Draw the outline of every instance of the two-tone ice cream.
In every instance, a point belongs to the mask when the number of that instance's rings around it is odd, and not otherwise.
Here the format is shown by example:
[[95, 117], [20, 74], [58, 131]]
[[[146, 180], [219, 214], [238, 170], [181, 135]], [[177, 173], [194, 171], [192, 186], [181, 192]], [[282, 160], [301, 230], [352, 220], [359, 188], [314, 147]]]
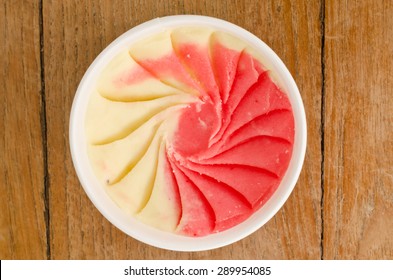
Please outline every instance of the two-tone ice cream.
[[116, 204], [127, 213], [134, 216], [144, 223], [163, 230], [190, 236], [202, 236], [228, 229], [244, 221], [264, 204], [278, 187], [286, 171], [291, 158], [294, 138], [294, 120], [291, 105], [285, 93], [273, 80], [274, 75], [263, 64], [256, 51], [245, 42], [227, 33], [204, 27], [182, 27], [164, 31], [137, 42], [114, 58], [103, 71], [91, 96], [86, 118], [86, 129], [89, 157], [96, 176]]

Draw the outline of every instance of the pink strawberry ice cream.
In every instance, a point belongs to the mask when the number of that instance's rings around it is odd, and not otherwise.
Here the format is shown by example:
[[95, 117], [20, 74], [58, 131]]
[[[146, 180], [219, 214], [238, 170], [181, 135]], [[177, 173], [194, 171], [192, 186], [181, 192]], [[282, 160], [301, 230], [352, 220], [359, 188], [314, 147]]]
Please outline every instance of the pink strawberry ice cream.
[[288, 97], [273, 80], [274, 74], [265, 68], [255, 51], [245, 42], [227, 33], [204, 27], [182, 27], [164, 31], [135, 43], [127, 50], [115, 57], [103, 71], [91, 96], [86, 119], [86, 130], [90, 162], [98, 178], [109, 195], [121, 209], [145, 223], [159, 229], [189, 236], [202, 236], [226, 230], [242, 222], [263, 206], [279, 186], [291, 159], [294, 137], [294, 117]]

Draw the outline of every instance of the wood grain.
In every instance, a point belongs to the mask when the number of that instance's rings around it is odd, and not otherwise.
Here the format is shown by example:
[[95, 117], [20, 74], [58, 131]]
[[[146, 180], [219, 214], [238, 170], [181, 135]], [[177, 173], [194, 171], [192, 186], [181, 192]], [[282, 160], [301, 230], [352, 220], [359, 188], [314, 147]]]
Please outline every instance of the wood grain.
[[393, 78], [393, 28], [393, 1], [326, 1], [325, 69], [326, 75], [325, 148], [324, 175], [324, 259], [393, 259], [393, 167], [392, 163], [393, 153], [393, 102], [392, 98]]
[[42, 111], [41, 97], [40, 58], [39, 9], [38, 4], [31, 1], [3, 1], [0, 6], [0, 63], [1, 67], [0, 82], [0, 129], [1, 133], [0, 144], [0, 259], [45, 259], [47, 255], [47, 247], [44, 198], [44, 171], [42, 127], [40, 118]]
[[[288, 1], [235, 1], [228, 5], [220, 1], [147, 1], [140, 1], [54, 1], [44, 2], [43, 12], [44, 18], [44, 42], [46, 85], [48, 132], [48, 154], [50, 201], [50, 250], [52, 259], [243, 259], [266, 258], [280, 259], [293, 258], [320, 259], [320, 232], [321, 228], [320, 211], [320, 169], [321, 155], [319, 127], [320, 123], [321, 92], [320, 41], [320, 2], [308, 6], [300, 0], [294, 6]], [[127, 30], [149, 19], [174, 14], [201, 14], [222, 18], [246, 28], [267, 42], [282, 58], [294, 75], [298, 83], [308, 109], [307, 116], [309, 121], [310, 141], [304, 170], [295, 191], [286, 205], [271, 222], [251, 236], [235, 244], [216, 250], [197, 253], [179, 253], [158, 249], [141, 243], [122, 233], [101, 216], [86, 196], [78, 181], [70, 158], [68, 138], [68, 123], [71, 104], [78, 84], [88, 66], [99, 53], [104, 48], [114, 39]]]

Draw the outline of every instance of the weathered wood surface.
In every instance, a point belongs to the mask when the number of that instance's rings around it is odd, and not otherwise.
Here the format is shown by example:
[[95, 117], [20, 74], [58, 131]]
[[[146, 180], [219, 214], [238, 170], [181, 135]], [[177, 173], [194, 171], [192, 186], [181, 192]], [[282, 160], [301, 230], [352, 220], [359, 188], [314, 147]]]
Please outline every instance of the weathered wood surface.
[[2, 1], [0, 8], [0, 62], [1, 66], [0, 81], [0, 220], [0, 259], [42, 259], [47, 257], [47, 243], [45, 213], [45, 182], [43, 123], [41, 118], [43, 111], [41, 95], [42, 90], [41, 81], [39, 11], [39, 4], [22, 1], [17, 5], [12, 1]]
[[[393, 51], [392, 32], [392, 1], [365, 1], [360, 4], [337, 1], [158, 1], [151, 0], [130, 1], [74, 1], [10, 1], [3, 1], [0, 7], [0, 30], [3, 40], [0, 44], [3, 69], [0, 86], [1, 135], [0, 258], [5, 259], [246, 259], [292, 259], [393, 258], [392, 229], [393, 199], [392, 163], [392, 102], [389, 98], [393, 81], [393, 73], [391, 63]], [[76, 176], [70, 155], [68, 136], [69, 117], [72, 101], [78, 84], [87, 68], [97, 55], [113, 40], [127, 30], [147, 20], [173, 14], [199, 14], [217, 17], [238, 24], [261, 38], [282, 58], [297, 82], [305, 105], [308, 125], [308, 143], [305, 163], [298, 183], [288, 201], [272, 220], [252, 235], [234, 244], [215, 250], [193, 253], [181, 253], [158, 249], [141, 243], [126, 235], [112, 225], [97, 211], [84, 192]]]
[[393, 17], [393, 1], [347, 1], [326, 1], [325, 30], [325, 100], [324, 125], [325, 129], [324, 170], [324, 243], [324, 258], [329, 259], [393, 259], [393, 100], [393, 40]]

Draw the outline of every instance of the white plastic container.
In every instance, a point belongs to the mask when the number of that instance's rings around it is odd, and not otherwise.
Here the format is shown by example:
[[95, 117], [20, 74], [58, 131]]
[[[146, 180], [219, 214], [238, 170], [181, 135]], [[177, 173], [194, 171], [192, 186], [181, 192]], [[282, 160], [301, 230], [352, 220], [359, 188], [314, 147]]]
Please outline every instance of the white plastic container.
[[[287, 68], [276, 54], [267, 45], [254, 35], [238, 26], [222, 20], [210, 17], [189, 15], [180, 15], [154, 19], [129, 30], [109, 45], [95, 60], [88, 69], [80, 83], [74, 98], [70, 119], [70, 144], [72, 159], [79, 179], [85, 191], [98, 210], [114, 225], [125, 233], [134, 238], [150, 245], [166, 249], [180, 251], [198, 251], [218, 248], [235, 242], [249, 235], [261, 227], [275, 215], [285, 202], [295, 186], [303, 164], [305, 154], [307, 133], [305, 113], [301, 97], [295, 82]], [[203, 237], [188, 237], [158, 230], [142, 223], [136, 219], [125, 214], [111, 199], [106, 193], [104, 188], [98, 181], [92, 170], [87, 153], [87, 144], [85, 134], [85, 115], [91, 91], [95, 85], [98, 76], [105, 66], [119, 53], [128, 48], [136, 41], [169, 28], [188, 25], [211, 27], [234, 35], [247, 42], [265, 58], [265, 66], [273, 72], [276, 80], [288, 96], [292, 106], [295, 123], [295, 136], [292, 157], [287, 171], [279, 187], [265, 205], [244, 222], [228, 230]]]

